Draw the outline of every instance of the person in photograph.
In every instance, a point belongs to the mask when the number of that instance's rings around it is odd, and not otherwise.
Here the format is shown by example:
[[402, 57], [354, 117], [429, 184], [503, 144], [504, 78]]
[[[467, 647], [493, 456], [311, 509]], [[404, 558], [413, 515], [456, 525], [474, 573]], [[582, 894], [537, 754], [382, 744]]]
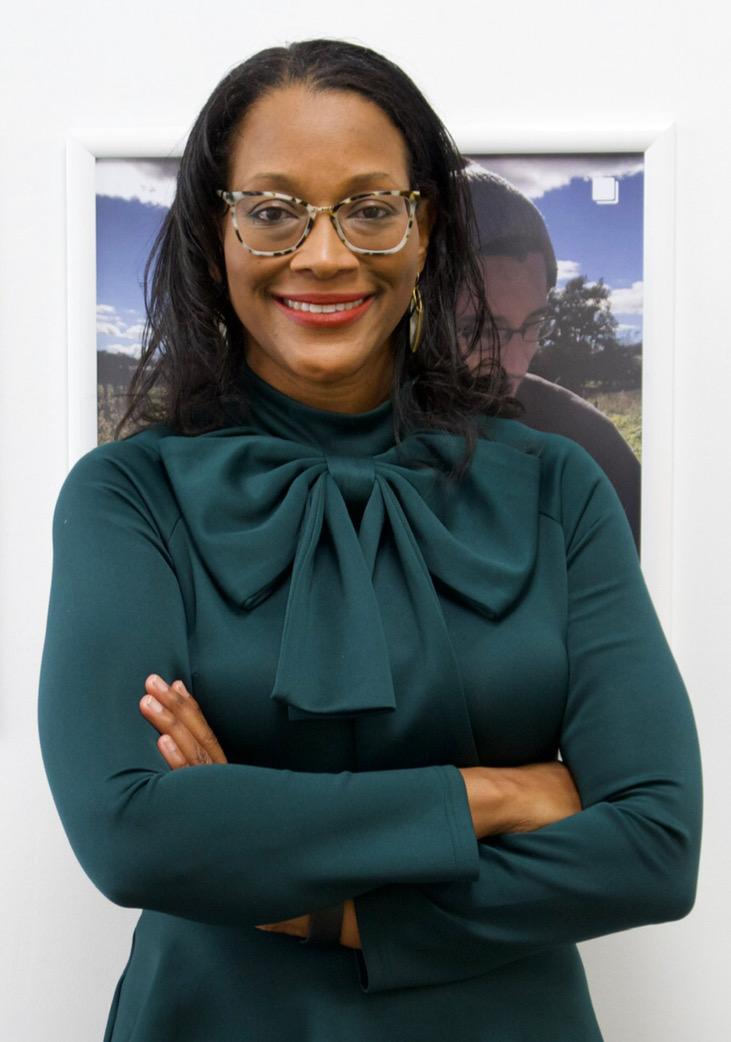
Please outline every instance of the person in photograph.
[[605, 472], [578, 443], [519, 423], [492, 345], [484, 373], [470, 371], [457, 332], [458, 299], [466, 285], [487, 317], [483, 278], [469, 228], [470, 198], [460, 153], [425, 95], [398, 65], [368, 47], [334, 39], [310, 39], [261, 50], [228, 71], [207, 98], [185, 142], [174, 199], [144, 267], [148, 321], [119, 436], [78, 458], [62, 484], [53, 515], [53, 567], [39, 683], [38, 724], [43, 763], [61, 823], [83, 871], [110, 902], [140, 911], [109, 1011], [103, 1042], [328, 1042], [602, 1040], [577, 944], [588, 939], [687, 916], [695, 902], [701, 834], [701, 761], [691, 701], [646, 587], [626, 517]]
[[[519, 421], [534, 429], [561, 434], [578, 442], [593, 456], [611, 480], [625, 510], [639, 554], [641, 519], [641, 466], [632, 449], [608, 417], [579, 394], [528, 371], [542, 336], [548, 335], [548, 293], [557, 283], [557, 262], [552, 242], [543, 218], [536, 206], [510, 182], [473, 161], [466, 167], [479, 235], [479, 250], [488, 303], [499, 331], [501, 361], [509, 380], [510, 392], [525, 408]], [[461, 321], [469, 323], [471, 316], [467, 312]]]

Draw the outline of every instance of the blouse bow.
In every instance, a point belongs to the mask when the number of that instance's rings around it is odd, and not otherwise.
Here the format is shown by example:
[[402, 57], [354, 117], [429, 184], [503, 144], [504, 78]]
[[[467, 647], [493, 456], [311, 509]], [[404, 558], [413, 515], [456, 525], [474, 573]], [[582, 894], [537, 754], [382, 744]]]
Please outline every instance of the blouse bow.
[[320, 447], [263, 434], [250, 427], [229, 427], [194, 437], [172, 436], [161, 439], [160, 452], [192, 541], [219, 590], [239, 609], [254, 610], [271, 592], [291, 566], [291, 577], [272, 699], [287, 705], [289, 720], [393, 712], [414, 713], [430, 700], [451, 735], [450, 755], [476, 763], [470, 728], [453, 707], [467, 708], [454, 691], [451, 711], [445, 708], [461, 674], [433, 580], [487, 619], [497, 620], [515, 605], [529, 582], [536, 557], [540, 463], [536, 456], [499, 441], [479, 438], [472, 463], [460, 485], [451, 485], [435, 467], [415, 468], [404, 463], [403, 452], [425, 446], [445, 462], [457, 462], [465, 450], [461, 437], [441, 432], [421, 432], [377, 455], [362, 457], [324, 453]]

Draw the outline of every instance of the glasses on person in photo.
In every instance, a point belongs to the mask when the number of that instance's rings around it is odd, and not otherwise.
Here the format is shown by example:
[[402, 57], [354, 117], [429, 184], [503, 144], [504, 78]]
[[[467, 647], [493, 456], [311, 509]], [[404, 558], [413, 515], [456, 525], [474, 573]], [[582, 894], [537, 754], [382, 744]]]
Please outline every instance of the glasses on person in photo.
[[280, 256], [294, 252], [303, 244], [320, 213], [328, 214], [341, 241], [353, 252], [372, 255], [397, 253], [405, 245], [414, 222], [414, 216], [421, 193], [417, 190], [376, 190], [351, 196], [332, 206], [315, 206], [302, 199], [273, 191], [236, 191], [216, 190], [216, 194], [229, 205], [236, 234], [242, 245], [253, 254], [261, 256]]
[[506, 326], [496, 325], [497, 334], [503, 348], [515, 336], [520, 336], [524, 343], [536, 343], [548, 338], [555, 329], [557, 324], [555, 319], [543, 317], [523, 324], [520, 328], [514, 329]]
[[[519, 335], [525, 343], [536, 343], [546, 339], [554, 332], [557, 324], [556, 319], [543, 317], [524, 323], [518, 330], [506, 326], [496, 325], [497, 333], [501, 347], [505, 347], [514, 335]], [[458, 326], [458, 334], [466, 338], [471, 336], [474, 328], [475, 316], [464, 316]]]

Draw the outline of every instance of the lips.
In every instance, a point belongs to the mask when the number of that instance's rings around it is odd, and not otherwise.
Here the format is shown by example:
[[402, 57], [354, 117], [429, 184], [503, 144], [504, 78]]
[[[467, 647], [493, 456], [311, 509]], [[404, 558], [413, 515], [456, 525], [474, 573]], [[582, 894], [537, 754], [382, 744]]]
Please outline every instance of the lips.
[[[275, 306], [290, 320], [302, 326], [318, 327], [323, 328], [341, 326], [355, 322], [369, 310], [374, 298], [372, 294], [362, 299], [362, 303], [346, 308], [334, 309], [330, 311], [317, 310], [313, 312], [310, 308], [294, 307], [287, 304], [286, 300], [294, 301], [298, 298], [288, 298], [280, 299], [273, 295]], [[334, 301], [335, 305], [344, 301]], [[351, 298], [357, 300], [362, 298]], [[318, 301], [313, 303], [322, 303]]]
[[372, 296], [372, 293], [364, 292], [359, 293], [341, 294], [330, 293], [332, 294], [272, 294], [279, 300], [283, 301], [288, 299], [298, 302], [323, 305], [343, 303], [347, 303]]

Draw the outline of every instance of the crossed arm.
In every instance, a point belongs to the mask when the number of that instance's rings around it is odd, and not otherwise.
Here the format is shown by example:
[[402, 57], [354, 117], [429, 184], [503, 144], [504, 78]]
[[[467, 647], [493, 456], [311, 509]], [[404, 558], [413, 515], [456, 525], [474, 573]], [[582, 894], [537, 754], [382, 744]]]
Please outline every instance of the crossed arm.
[[[462, 772], [476, 835], [480, 838], [500, 832], [529, 831], [581, 811], [580, 797], [567, 768], [556, 761], [549, 764], [532, 764], [513, 769], [468, 768]], [[156, 674], [150, 674], [145, 681], [146, 694], [140, 699], [139, 708], [143, 715], [161, 734], [156, 743], [161, 754], [172, 770], [204, 764], [228, 762], [220, 743], [206, 719], [198, 702], [179, 679], [169, 684]], [[348, 898], [344, 902], [340, 944], [355, 949], [362, 949], [354, 899]], [[275, 923], [257, 925], [258, 929], [306, 937], [309, 931], [311, 915], [307, 914]]]
[[[180, 679], [168, 684], [156, 674], [151, 674], [145, 681], [146, 694], [140, 699], [139, 707], [143, 715], [160, 733], [157, 743], [161, 755], [172, 770], [214, 763], [224, 764], [228, 762], [222, 747], [206, 719], [199, 704]], [[339, 944], [351, 948], [361, 948], [354, 903], [352, 899], [345, 899]], [[309, 932], [311, 914], [304, 915], [270, 924], [257, 924], [256, 928], [272, 932], [285, 933], [304, 938]]]

